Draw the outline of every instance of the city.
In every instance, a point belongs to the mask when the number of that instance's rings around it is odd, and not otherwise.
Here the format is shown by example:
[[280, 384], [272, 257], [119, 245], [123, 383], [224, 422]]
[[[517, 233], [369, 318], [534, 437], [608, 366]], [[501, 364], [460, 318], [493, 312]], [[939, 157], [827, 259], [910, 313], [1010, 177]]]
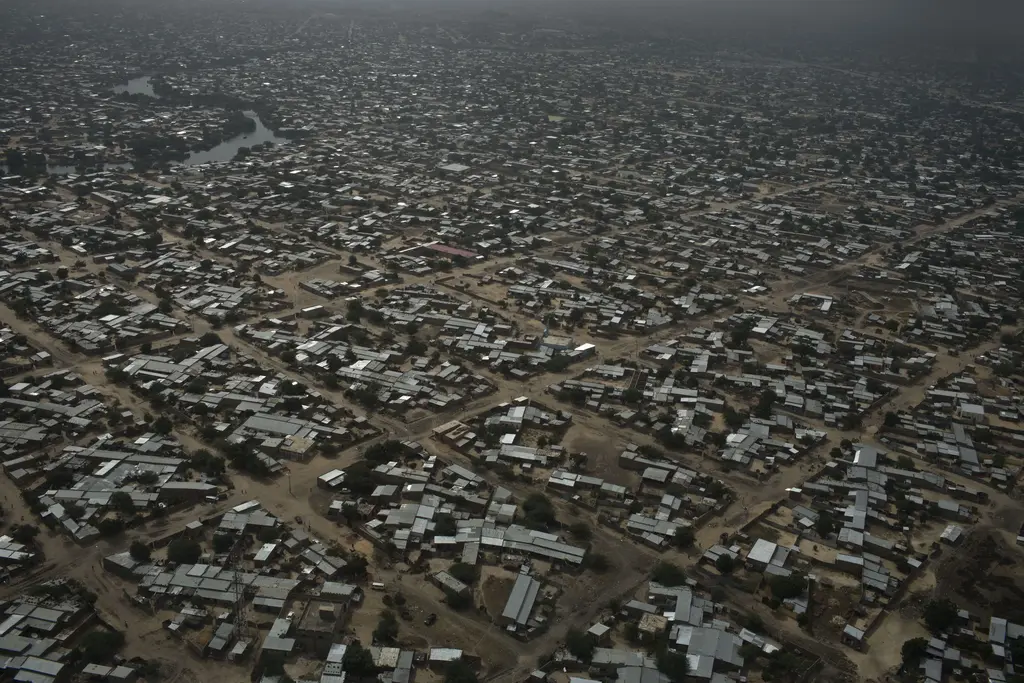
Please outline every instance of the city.
[[15, 0], [0, 7], [0, 450], [0, 650], [4, 681], [427, 683], [625, 683], [1024, 680], [1024, 509], [1016, 485], [1024, 459], [1024, 100], [1012, 58], [940, 59], [912, 41], [873, 52], [770, 34], [744, 42], [742, 22], [720, 33], [673, 27], [689, 11], [566, 6], [363, 5], [320, 2]]

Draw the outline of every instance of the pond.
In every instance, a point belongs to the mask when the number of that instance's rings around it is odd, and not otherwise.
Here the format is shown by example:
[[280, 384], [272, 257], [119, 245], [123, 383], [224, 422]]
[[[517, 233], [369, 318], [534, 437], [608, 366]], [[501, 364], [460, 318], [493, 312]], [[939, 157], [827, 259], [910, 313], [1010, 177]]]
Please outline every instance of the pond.
[[142, 94], [151, 97], [157, 97], [150, 81], [151, 76], [142, 76], [129, 80], [126, 84], [115, 85], [112, 89], [114, 93]]

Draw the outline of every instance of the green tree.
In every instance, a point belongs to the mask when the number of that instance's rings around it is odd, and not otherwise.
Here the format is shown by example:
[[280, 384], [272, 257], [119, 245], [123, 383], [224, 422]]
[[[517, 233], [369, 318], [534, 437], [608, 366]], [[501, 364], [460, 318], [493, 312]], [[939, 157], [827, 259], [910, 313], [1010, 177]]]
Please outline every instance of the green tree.
[[687, 679], [689, 672], [689, 664], [687, 658], [684, 654], [672, 651], [664, 647], [660, 647], [656, 653], [656, 660], [658, 669], [670, 679], [671, 683], [684, 683]]
[[926, 656], [928, 645], [928, 641], [924, 638], [916, 638], [905, 641], [901, 649], [902, 662], [905, 670], [914, 670], [918, 664]]
[[153, 430], [157, 433], [163, 435], [169, 434], [173, 428], [173, 423], [166, 415], [162, 415], [153, 422]]
[[590, 662], [597, 644], [596, 639], [592, 634], [585, 633], [577, 629], [570, 629], [566, 636], [566, 648], [576, 658], [586, 663]]
[[524, 516], [524, 525], [531, 529], [545, 530], [551, 528], [556, 522], [556, 516], [554, 508], [550, 500], [540, 492], [534, 492], [525, 499], [522, 505]]
[[606, 555], [600, 553], [588, 552], [584, 557], [582, 565], [585, 568], [600, 574], [606, 572], [611, 568], [611, 564]]
[[39, 529], [35, 526], [27, 524], [19, 524], [12, 528], [10, 535], [16, 542], [25, 545], [30, 545], [39, 534]]
[[111, 494], [109, 501], [110, 506], [122, 514], [133, 514], [135, 510], [135, 506], [131, 495], [125, 491], [116, 491]]
[[585, 522], [579, 521], [569, 525], [569, 530], [573, 537], [584, 541], [588, 540], [592, 537], [592, 532], [589, 526]]
[[772, 595], [779, 600], [793, 599], [801, 596], [804, 592], [806, 584], [806, 579], [802, 574], [794, 573], [788, 576], [774, 576], [769, 579], [769, 585]]
[[471, 608], [473, 605], [473, 596], [469, 593], [458, 594], [456, 593], [448, 593], [445, 598], [446, 604], [452, 609], [456, 611], [462, 611]]
[[391, 610], [384, 610], [373, 633], [373, 642], [383, 644], [393, 644], [397, 639], [399, 631], [399, 624], [395, 615]]
[[721, 574], [726, 575], [731, 574], [735, 568], [736, 561], [734, 557], [727, 553], [723, 553], [715, 560], [715, 567]]
[[367, 577], [369, 561], [363, 556], [358, 554], [350, 555], [347, 565], [341, 569], [342, 576], [359, 580]]
[[678, 565], [665, 561], [660, 561], [654, 567], [651, 577], [653, 581], [664, 586], [671, 587], [683, 585], [686, 580], [685, 572]]
[[363, 316], [364, 310], [362, 302], [360, 299], [356, 298], [350, 301], [347, 308], [346, 319], [350, 322], [359, 322]]
[[234, 536], [226, 534], [214, 534], [212, 541], [212, 545], [215, 553], [221, 554], [230, 552], [234, 546], [236, 540]]
[[367, 462], [378, 465], [401, 459], [402, 456], [406, 454], [407, 450], [406, 446], [400, 441], [394, 439], [390, 439], [372, 445], [364, 450], [363, 457]]
[[458, 580], [468, 585], [472, 585], [478, 580], [480, 571], [478, 566], [460, 562], [452, 565], [448, 570], [449, 574]]
[[197, 563], [202, 553], [201, 548], [198, 543], [190, 539], [180, 538], [176, 538], [170, 542], [168, 547], [167, 558], [169, 562], [180, 564], [193, 564]]
[[684, 549], [691, 548], [695, 540], [695, 533], [692, 527], [688, 526], [679, 526], [673, 538], [673, 542], [676, 547]]
[[118, 517], [106, 517], [98, 522], [97, 528], [101, 536], [107, 537], [114, 536], [122, 532], [125, 526], [123, 520]]
[[641, 390], [634, 388], [626, 389], [622, 394], [622, 403], [629, 405], [636, 405], [640, 403], [643, 398], [643, 393]]
[[468, 663], [460, 659], [451, 663], [446, 667], [444, 679], [444, 683], [479, 683], [476, 673]]
[[434, 530], [435, 536], [454, 536], [457, 532], [457, 521], [449, 514], [442, 514], [437, 517]]
[[225, 471], [225, 462], [222, 457], [216, 456], [206, 449], [200, 449], [190, 458], [190, 466], [208, 476], [213, 477], [217, 477], [223, 475]]
[[203, 334], [199, 341], [201, 346], [206, 347], [221, 344], [222, 341], [217, 333], [212, 331]]
[[940, 633], [948, 631], [955, 623], [958, 615], [958, 610], [955, 604], [948, 599], [930, 600], [925, 606], [923, 616], [926, 625], [930, 631]]
[[137, 540], [132, 542], [129, 548], [129, 553], [132, 559], [136, 561], [136, 562], [145, 563], [149, 562], [151, 558], [151, 551], [148, 545], [140, 541]]
[[769, 389], [763, 392], [760, 396], [758, 403], [753, 410], [753, 414], [757, 417], [763, 419], [769, 419], [772, 415], [772, 408], [777, 399], [775, 392]]
[[124, 634], [118, 631], [97, 630], [87, 633], [81, 640], [79, 647], [83, 661], [91, 663], [101, 663], [112, 659], [124, 645]]
[[343, 659], [343, 669], [348, 675], [358, 679], [369, 679], [375, 676], [376, 672], [376, 667], [373, 660], [372, 654], [369, 649], [364, 648], [357, 640], [349, 645], [345, 652]]
[[837, 523], [830, 513], [822, 511], [815, 522], [815, 529], [818, 535], [823, 538], [827, 538], [831, 534], [837, 531], [838, 527]]

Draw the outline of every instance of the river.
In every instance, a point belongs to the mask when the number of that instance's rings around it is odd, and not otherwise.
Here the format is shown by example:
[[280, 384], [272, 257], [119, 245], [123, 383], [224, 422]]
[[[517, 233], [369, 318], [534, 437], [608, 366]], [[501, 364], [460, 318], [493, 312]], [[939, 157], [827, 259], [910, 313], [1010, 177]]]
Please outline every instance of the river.
[[251, 111], [244, 111], [245, 116], [253, 120], [256, 126], [255, 130], [236, 136], [225, 141], [208, 150], [199, 152], [192, 152], [184, 163], [189, 166], [213, 162], [231, 161], [241, 147], [251, 147], [255, 145], [271, 142], [276, 145], [287, 142], [286, 138], [279, 137], [266, 127], [256, 113]]
[[[256, 126], [252, 132], [240, 134], [222, 142], [209, 150], [191, 153], [183, 163], [189, 166], [214, 162], [231, 161], [241, 147], [248, 147], [269, 142], [276, 144], [282, 144], [288, 142], [286, 138], [279, 137], [266, 127], [257, 114], [251, 111], [244, 111], [245, 116], [253, 120]], [[160, 97], [154, 92], [150, 76], [140, 76], [112, 88], [115, 93], [121, 93], [140, 94], [156, 98]]]

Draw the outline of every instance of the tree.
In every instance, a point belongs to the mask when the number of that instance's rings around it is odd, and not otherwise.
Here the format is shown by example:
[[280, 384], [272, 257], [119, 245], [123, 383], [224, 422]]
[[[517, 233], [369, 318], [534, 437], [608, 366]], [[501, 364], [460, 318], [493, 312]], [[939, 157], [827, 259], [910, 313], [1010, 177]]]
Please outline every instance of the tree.
[[217, 333], [211, 331], [203, 334], [199, 341], [201, 346], [207, 347], [223, 343], [222, 341]]
[[12, 528], [10, 536], [18, 543], [25, 545], [31, 544], [39, 533], [39, 529], [35, 526], [27, 524], [20, 524]]
[[818, 535], [822, 538], [826, 538], [838, 529], [838, 525], [832, 516], [827, 512], [822, 511], [815, 522], [815, 529]]
[[373, 639], [374, 643], [390, 644], [394, 643], [397, 639], [399, 631], [399, 624], [395, 615], [391, 610], [384, 610], [381, 615], [376, 628], [373, 632]]
[[263, 667], [263, 673], [272, 676], [283, 676], [285, 672], [284, 665], [285, 661], [284, 654], [280, 652], [271, 652], [264, 653], [262, 657]]
[[476, 582], [479, 576], [479, 567], [475, 565], [459, 562], [451, 566], [448, 571], [449, 574], [458, 580], [468, 585], [471, 585]]
[[590, 539], [592, 535], [592, 531], [588, 525], [581, 520], [570, 525], [569, 530], [573, 537], [585, 541]]
[[444, 683], [478, 683], [477, 675], [467, 662], [460, 659], [449, 664], [445, 671]]
[[366, 577], [369, 563], [365, 557], [359, 554], [349, 556], [349, 560], [345, 567], [342, 567], [341, 574], [346, 577], [356, 579], [363, 579]]
[[214, 551], [219, 554], [227, 553], [235, 546], [235, 539], [233, 536], [226, 534], [217, 534], [213, 536], [212, 543]]
[[727, 426], [734, 430], [740, 428], [746, 423], [747, 417], [741, 413], [739, 413], [730, 406], [726, 406], [723, 415], [724, 420]]
[[409, 341], [406, 348], [406, 354], [410, 356], [421, 356], [425, 355], [428, 347], [424, 342], [413, 336]]
[[955, 623], [958, 615], [958, 610], [955, 604], [948, 599], [941, 599], [939, 600], [931, 600], [925, 605], [923, 617], [926, 625], [930, 631], [940, 633], [948, 631]]
[[684, 654], [672, 651], [662, 646], [656, 653], [656, 659], [658, 670], [667, 676], [672, 683], [684, 683], [687, 679], [689, 672], [689, 664], [687, 658]]
[[622, 394], [622, 403], [629, 405], [638, 405], [643, 398], [643, 392], [636, 388], [631, 388], [626, 390]]
[[167, 558], [169, 562], [180, 564], [193, 564], [197, 563], [202, 553], [201, 548], [198, 543], [190, 539], [178, 538], [171, 541], [168, 547]]
[[611, 564], [606, 555], [592, 552], [588, 552], [584, 557], [582, 565], [586, 569], [592, 570], [597, 573], [602, 573], [606, 572], [611, 568]]
[[899, 423], [899, 417], [895, 412], [891, 411], [886, 411], [884, 418], [884, 426], [887, 428], [891, 428], [896, 427]]
[[473, 605], [473, 596], [469, 593], [448, 593], [446, 596], [445, 601], [452, 610], [461, 611], [471, 608]]
[[590, 662], [597, 644], [596, 639], [592, 634], [585, 633], [577, 629], [570, 629], [566, 636], [566, 649], [576, 658], [586, 663]]
[[96, 630], [88, 633], [82, 640], [80, 644], [80, 649], [84, 662], [97, 663], [109, 660], [123, 647], [125, 639], [123, 633], [119, 631]]
[[897, 459], [897, 464], [900, 469], [909, 470], [914, 470], [915, 466], [913, 458], [904, 454], [900, 454]]
[[774, 576], [769, 579], [769, 586], [773, 597], [780, 601], [799, 597], [804, 593], [806, 582], [805, 577], [796, 573], [786, 576]]
[[748, 344], [748, 340], [750, 332], [754, 324], [753, 323], [745, 323], [733, 329], [729, 336], [733, 347], [746, 347]]
[[686, 574], [678, 565], [665, 561], [660, 561], [654, 567], [651, 577], [653, 581], [664, 586], [671, 587], [682, 585], [686, 582]]
[[357, 640], [348, 646], [343, 658], [343, 669], [348, 675], [357, 679], [368, 679], [374, 677], [376, 673], [376, 667], [373, 660], [372, 654], [369, 649], [365, 648]]
[[767, 389], [760, 396], [758, 403], [755, 407], [753, 412], [756, 417], [763, 419], [769, 419], [772, 415], [772, 407], [777, 398], [774, 391]]
[[116, 491], [111, 494], [109, 501], [110, 506], [122, 514], [133, 514], [135, 510], [134, 502], [131, 495], [125, 491]]
[[907, 671], [916, 669], [918, 663], [923, 659], [927, 652], [928, 642], [926, 638], [916, 638], [905, 641], [901, 649], [903, 668]]
[[349, 302], [347, 309], [346, 318], [349, 322], [358, 322], [361, 320], [364, 310], [361, 299], [355, 298]]
[[401, 441], [390, 439], [375, 444], [365, 449], [363, 453], [364, 460], [374, 465], [380, 465], [391, 461], [398, 460], [406, 453], [407, 448]]
[[223, 475], [225, 471], [225, 462], [222, 457], [216, 456], [206, 449], [200, 449], [190, 458], [190, 466], [208, 476], [215, 477]]
[[538, 492], [534, 492], [525, 499], [522, 506], [524, 514], [524, 524], [527, 528], [542, 530], [550, 528], [556, 521], [556, 517], [554, 508], [550, 500], [545, 496]]
[[727, 553], [723, 553], [715, 560], [715, 567], [721, 574], [726, 575], [731, 574], [735, 567], [736, 562], [734, 557]]
[[685, 549], [692, 547], [695, 539], [695, 534], [693, 528], [689, 526], [682, 526], [678, 527], [674, 536], [673, 541], [676, 547]]
[[132, 542], [129, 548], [129, 553], [132, 559], [136, 561], [136, 562], [145, 563], [149, 562], [151, 558], [151, 551], [148, 545], [140, 541], [137, 540]]
[[436, 520], [434, 530], [435, 536], [454, 536], [457, 532], [457, 524], [454, 518], [449, 514], [440, 514]]
[[98, 522], [97, 527], [100, 535], [107, 537], [114, 536], [122, 532], [125, 526], [123, 520], [118, 517], [106, 517]]

